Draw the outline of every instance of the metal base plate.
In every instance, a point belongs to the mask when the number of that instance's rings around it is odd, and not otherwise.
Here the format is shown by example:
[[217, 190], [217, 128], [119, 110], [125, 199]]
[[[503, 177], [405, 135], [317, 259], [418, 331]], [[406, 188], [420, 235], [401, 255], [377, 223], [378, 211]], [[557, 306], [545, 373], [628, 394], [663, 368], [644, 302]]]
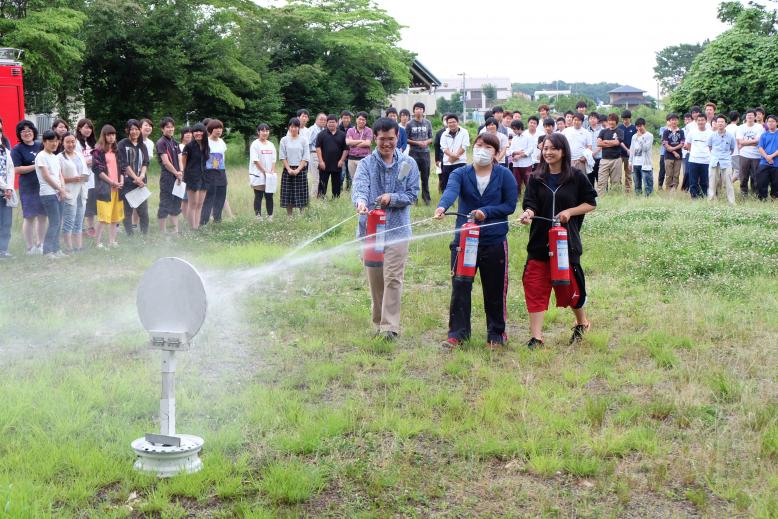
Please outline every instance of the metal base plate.
[[134, 466], [137, 471], [155, 474], [159, 477], [171, 477], [181, 473], [193, 473], [199, 471], [202, 467], [202, 462], [198, 455], [204, 443], [202, 438], [191, 435], [180, 434], [175, 435], [181, 439], [181, 446], [167, 446], [151, 443], [144, 438], [138, 438], [130, 444], [138, 456]]

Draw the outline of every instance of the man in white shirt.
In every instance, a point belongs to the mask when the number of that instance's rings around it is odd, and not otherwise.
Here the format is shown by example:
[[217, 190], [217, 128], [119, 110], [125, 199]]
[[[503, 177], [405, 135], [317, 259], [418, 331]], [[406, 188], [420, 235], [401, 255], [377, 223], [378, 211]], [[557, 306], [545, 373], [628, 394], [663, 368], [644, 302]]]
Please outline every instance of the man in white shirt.
[[587, 175], [592, 185], [595, 186], [597, 181], [600, 161], [602, 157], [602, 150], [597, 145], [597, 138], [602, 128], [600, 116], [597, 112], [592, 112], [589, 116], [589, 130], [591, 135], [592, 147], [592, 153], [594, 160], [594, 166], [591, 173]]
[[708, 189], [708, 174], [710, 159], [710, 150], [708, 146], [708, 140], [712, 133], [707, 127], [707, 120], [704, 113], [698, 113], [696, 120], [697, 126], [691, 130], [687, 137], [685, 146], [688, 152], [688, 164], [687, 175], [689, 179], [689, 191], [692, 198], [701, 198], [706, 196]]
[[512, 169], [518, 188], [520, 195], [522, 186], [526, 186], [529, 181], [529, 177], [531, 173], [533, 160], [532, 156], [537, 146], [537, 136], [531, 136], [524, 130], [524, 126], [522, 122], [514, 119], [511, 123], [511, 129], [514, 135], [508, 150], [507, 154], [511, 161]]
[[441, 136], [440, 144], [443, 155], [441, 170], [441, 174], [439, 180], [441, 191], [445, 191], [449, 176], [454, 170], [467, 164], [467, 155], [466, 151], [470, 144], [468, 131], [460, 127], [457, 114], [449, 114], [446, 120], [446, 123], [448, 128]]
[[309, 197], [314, 198], [318, 196], [319, 186], [319, 176], [318, 157], [316, 153], [316, 147], [318, 134], [325, 129], [326, 125], [327, 115], [322, 112], [318, 113], [314, 124], [308, 129], [306, 138], [308, 140], [310, 152], [310, 160], [308, 168], [309, 188]]
[[533, 115], [529, 117], [527, 124], [527, 130], [523, 133], [534, 143], [535, 147], [531, 155], [532, 163], [533, 170], [540, 161], [540, 150], [537, 146], [538, 140], [542, 133], [542, 129], [539, 129], [540, 121], [537, 115]]
[[567, 139], [570, 146], [571, 160], [573, 167], [578, 169], [586, 175], [587, 167], [587, 161], [583, 154], [585, 149], [592, 149], [592, 134], [582, 126], [584, 118], [583, 114], [578, 113], [572, 114], [572, 125], [565, 128], [562, 133]]
[[739, 161], [740, 169], [740, 190], [742, 195], [747, 196], [749, 192], [749, 184], [750, 182], [751, 192], [757, 194], [757, 182], [756, 177], [761, 157], [758, 151], [759, 138], [764, 131], [763, 125], [756, 123], [756, 111], [750, 108], [746, 113], [745, 118], [746, 122], [738, 127], [736, 134], [736, 138], [737, 146], [740, 157]]

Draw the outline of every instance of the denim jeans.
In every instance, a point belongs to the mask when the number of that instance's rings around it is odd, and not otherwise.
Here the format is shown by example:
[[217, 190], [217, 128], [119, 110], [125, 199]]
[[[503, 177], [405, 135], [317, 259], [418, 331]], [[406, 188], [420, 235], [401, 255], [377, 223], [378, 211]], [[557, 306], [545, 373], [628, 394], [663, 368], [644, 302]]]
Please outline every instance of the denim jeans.
[[85, 208], [85, 201], [80, 193], [74, 205], [64, 203], [62, 216], [63, 222], [62, 229], [64, 233], [80, 234], [82, 231]]
[[708, 164], [697, 163], [688, 161], [687, 176], [689, 180], [689, 191], [692, 198], [702, 198], [706, 197], [708, 189], [709, 174], [708, 171]]
[[48, 225], [43, 245], [43, 254], [59, 252], [60, 248], [59, 238], [62, 221], [63, 203], [58, 199], [57, 195], [42, 195], [40, 199], [48, 218]]
[[653, 170], [643, 170], [642, 166], [634, 165], [632, 174], [633, 176], [634, 190], [636, 195], [641, 195], [645, 187], [645, 196], [650, 196], [653, 191]]
[[0, 196], [0, 252], [7, 252], [8, 250], [11, 234], [12, 219], [13, 213], [13, 209], [7, 206], [5, 197]]

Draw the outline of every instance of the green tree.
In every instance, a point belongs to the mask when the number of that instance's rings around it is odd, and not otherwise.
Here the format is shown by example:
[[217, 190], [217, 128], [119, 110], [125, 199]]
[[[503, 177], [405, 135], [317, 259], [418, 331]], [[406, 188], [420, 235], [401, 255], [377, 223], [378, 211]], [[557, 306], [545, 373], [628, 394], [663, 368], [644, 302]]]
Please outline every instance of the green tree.
[[497, 91], [496, 86], [490, 83], [481, 85], [481, 89], [485, 97], [487, 105], [491, 106], [497, 97]]
[[659, 83], [663, 92], [668, 93], [673, 91], [682, 81], [684, 77], [690, 69], [694, 59], [705, 47], [709, 42], [707, 39], [704, 43], [690, 44], [685, 43], [678, 45], [669, 46], [656, 53], [656, 64], [654, 68], [654, 77]]
[[0, 10], [0, 40], [4, 45], [24, 50], [23, 65], [25, 77], [25, 92], [28, 112], [48, 112], [58, 109], [61, 115], [67, 118], [80, 97], [79, 86], [80, 73], [85, 47], [80, 34], [87, 15], [74, 8], [79, 6], [74, 2], [45, 2], [20, 0], [6, 4], [4, 1]]
[[695, 59], [689, 72], [676, 90], [671, 94], [668, 105], [674, 111], [684, 110], [693, 105], [712, 101], [716, 103], [720, 111], [746, 108], [760, 105], [772, 108], [778, 107], [778, 49], [774, 19], [774, 11], [769, 12], [759, 5], [737, 9], [724, 2], [725, 21], [735, 16], [734, 26], [713, 40]]
[[458, 115], [462, 115], [463, 107], [461, 92], [454, 92], [449, 100], [441, 97], [437, 99], [436, 106], [436, 113], [440, 115], [448, 113], [454, 113]]

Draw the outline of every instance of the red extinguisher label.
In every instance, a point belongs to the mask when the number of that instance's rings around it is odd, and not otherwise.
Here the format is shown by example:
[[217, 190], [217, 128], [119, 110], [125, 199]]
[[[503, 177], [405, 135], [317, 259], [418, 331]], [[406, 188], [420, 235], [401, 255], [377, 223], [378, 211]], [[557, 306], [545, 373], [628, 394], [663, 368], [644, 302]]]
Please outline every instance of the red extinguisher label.
[[569, 270], [569, 264], [568, 243], [566, 239], [557, 239], [557, 265], [559, 270]]
[[375, 243], [374, 248], [375, 252], [382, 253], [384, 252], [385, 240], [385, 236], [386, 236], [385, 232], [386, 224], [378, 224], [376, 227]]
[[478, 242], [478, 238], [474, 237], [467, 237], [466, 240], [464, 253], [463, 258], [463, 267], [475, 267], [477, 262]]

